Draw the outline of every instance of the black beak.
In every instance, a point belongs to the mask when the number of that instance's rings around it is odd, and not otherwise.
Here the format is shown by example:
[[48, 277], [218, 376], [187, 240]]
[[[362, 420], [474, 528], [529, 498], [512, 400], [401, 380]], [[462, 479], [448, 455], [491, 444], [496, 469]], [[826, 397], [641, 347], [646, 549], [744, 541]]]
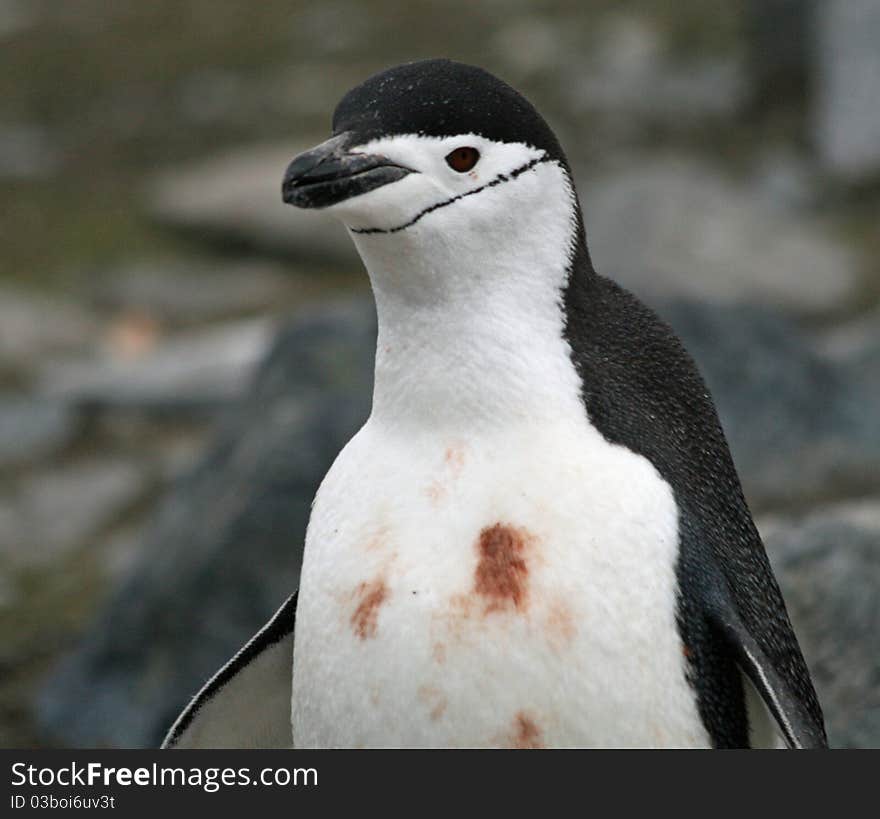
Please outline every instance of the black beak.
[[350, 153], [345, 149], [352, 141], [351, 133], [343, 133], [295, 157], [286, 169], [282, 185], [282, 198], [285, 203], [304, 208], [323, 208], [375, 189], [398, 180], [409, 174], [412, 170], [396, 164], [386, 157], [372, 154]]

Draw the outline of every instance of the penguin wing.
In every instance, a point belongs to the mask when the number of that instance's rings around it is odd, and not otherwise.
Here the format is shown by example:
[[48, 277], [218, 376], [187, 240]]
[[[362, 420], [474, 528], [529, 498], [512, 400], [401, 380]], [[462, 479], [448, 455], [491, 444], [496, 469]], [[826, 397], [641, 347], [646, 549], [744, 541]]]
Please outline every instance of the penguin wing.
[[741, 670], [751, 681], [777, 725], [788, 747], [792, 749], [815, 749], [828, 747], [822, 723], [806, 705], [810, 700], [811, 687], [809, 692], [793, 690], [791, 683], [778, 672], [773, 663], [743, 623], [731, 605], [715, 611], [710, 618], [733, 654]]
[[290, 719], [294, 629], [297, 593], [293, 593], [273, 616], [200, 690], [176, 720], [163, 741], [161, 748], [292, 748], [292, 732]]

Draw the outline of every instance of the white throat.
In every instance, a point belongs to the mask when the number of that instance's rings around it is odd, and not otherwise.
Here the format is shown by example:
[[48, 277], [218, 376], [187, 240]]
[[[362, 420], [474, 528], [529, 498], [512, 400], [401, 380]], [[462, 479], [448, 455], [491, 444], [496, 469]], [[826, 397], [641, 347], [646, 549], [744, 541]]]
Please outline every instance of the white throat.
[[377, 305], [378, 335], [372, 421], [407, 428], [491, 428], [523, 421], [550, 420], [582, 412], [580, 386], [564, 336], [563, 289], [566, 285], [576, 228], [576, 203], [567, 173], [556, 162], [545, 162], [514, 179], [432, 213], [405, 230], [391, 234], [351, 234], [369, 273]]

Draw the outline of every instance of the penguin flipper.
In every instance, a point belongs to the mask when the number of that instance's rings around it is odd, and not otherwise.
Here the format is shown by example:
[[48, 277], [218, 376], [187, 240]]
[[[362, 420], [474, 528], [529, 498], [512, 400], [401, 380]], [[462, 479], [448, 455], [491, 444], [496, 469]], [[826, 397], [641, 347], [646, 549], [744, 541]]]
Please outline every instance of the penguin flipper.
[[823, 724], [815, 719], [804, 705], [804, 697], [792, 689], [786, 681], [776, 670], [756, 640], [749, 632], [731, 607], [722, 612], [718, 612], [713, 619], [721, 634], [736, 658], [738, 665], [754, 686], [790, 749], [811, 749], [828, 748]]
[[295, 591], [273, 616], [199, 691], [176, 720], [163, 741], [161, 748], [292, 748], [292, 731], [290, 718], [294, 629], [297, 595]]

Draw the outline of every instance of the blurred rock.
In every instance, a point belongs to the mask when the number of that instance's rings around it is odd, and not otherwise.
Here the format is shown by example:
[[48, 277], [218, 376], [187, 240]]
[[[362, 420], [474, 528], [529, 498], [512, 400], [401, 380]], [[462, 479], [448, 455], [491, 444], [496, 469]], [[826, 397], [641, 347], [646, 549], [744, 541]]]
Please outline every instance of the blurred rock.
[[800, 520], [772, 520], [762, 525], [768, 551], [775, 568], [825, 713], [830, 745], [839, 748], [880, 748], [880, 654], [877, 649], [880, 627], [880, 499], [821, 509]]
[[817, 347], [851, 383], [859, 384], [863, 402], [863, 411], [868, 423], [877, 428], [876, 434], [880, 436], [880, 422], [877, 418], [880, 407], [880, 309], [875, 309], [866, 314], [819, 334]]
[[38, 393], [44, 397], [90, 408], [133, 408], [156, 412], [179, 411], [211, 412], [226, 405], [242, 392], [271, 341], [274, 327], [272, 322], [264, 319], [252, 319], [179, 335], [155, 344], [146, 338], [142, 350], [134, 340], [123, 342], [121, 350], [109, 349], [102, 355], [90, 358], [54, 359], [39, 366], [37, 380]]
[[23, 371], [41, 357], [62, 351], [68, 353], [86, 349], [94, 340], [98, 325], [94, 318], [80, 307], [63, 300], [3, 287], [0, 291], [0, 365], [19, 368]]
[[[55, 172], [60, 162], [60, 155], [48, 133], [37, 125], [22, 123], [0, 123], [0, 179], [13, 180], [22, 180], [49, 177]], [[2, 28], [2, 10], [0, 10], [0, 28]]]
[[162, 322], [177, 325], [216, 321], [278, 307], [293, 300], [303, 289], [302, 282], [279, 265], [259, 259], [251, 259], [238, 262], [218, 263], [209, 267], [183, 263], [167, 264], [138, 263], [122, 269], [115, 269], [96, 279], [94, 290], [94, 302], [101, 308], [124, 312], [141, 312]]
[[842, 363], [860, 358], [866, 355], [870, 357], [880, 344], [880, 309], [876, 308], [852, 319], [825, 329], [817, 334], [817, 343], [822, 352], [831, 358]]
[[816, 62], [815, 143], [822, 160], [830, 170], [848, 181], [856, 182], [880, 174], [880, 89], [877, 84], [880, 73], [880, 5], [874, 0], [819, 0], [815, 24]]
[[[7, 608], [11, 608], [19, 599], [19, 595], [18, 590], [6, 572], [0, 573], [0, 610]], [[0, 529], [2, 526], [2, 505], [0, 505]], [[11, 747], [9, 743], [4, 742], [2, 747]]]
[[72, 440], [76, 431], [76, 418], [70, 408], [63, 403], [47, 402], [20, 396], [13, 397], [0, 395], [0, 470], [40, 460], [58, 452]]
[[316, 142], [328, 137], [325, 133], [332, 106], [350, 89], [364, 80], [374, 67], [356, 63], [351, 64], [334, 60], [332, 72], [327, 70], [327, 64], [319, 59], [303, 60], [303, 55], [297, 55], [297, 62], [280, 68], [276, 72], [260, 74], [259, 89], [251, 89], [257, 97], [263, 111], [270, 111], [298, 124], [314, 123], [313, 127], [318, 129]]
[[329, 266], [339, 265], [350, 267], [359, 263], [354, 247], [341, 224], [318, 212], [305, 211], [283, 204], [280, 191], [283, 174], [291, 159], [298, 153], [329, 137], [329, 132], [309, 144], [291, 142], [280, 145], [262, 145], [243, 148], [207, 161], [170, 170], [158, 177], [148, 189], [148, 207], [156, 219], [172, 227], [198, 234], [206, 239], [225, 245], [233, 244]]
[[801, 104], [806, 100], [810, 72], [812, 23], [814, 10], [817, 0], [746, 0], [745, 31], [749, 57], [750, 93], [753, 103], [759, 106]]
[[101, 544], [101, 550], [102, 556], [101, 567], [109, 580], [114, 586], [124, 581], [126, 577], [130, 575], [139, 560], [143, 560], [144, 538], [144, 533], [140, 527], [133, 525], [126, 527]]
[[252, 99], [253, 89], [247, 88], [245, 80], [239, 73], [223, 68], [213, 66], [197, 70], [183, 78], [179, 85], [177, 96], [180, 109], [185, 118], [197, 123], [223, 122], [233, 116], [242, 106], [242, 102]]
[[671, 323], [697, 362], [714, 397], [749, 502], [756, 508], [795, 506], [821, 498], [832, 498], [878, 488], [877, 465], [880, 461], [880, 425], [868, 407], [875, 406], [877, 394], [870, 388], [869, 363], [853, 362], [845, 366], [822, 356], [810, 339], [790, 321], [770, 311], [752, 306], [708, 307], [679, 302], [660, 305], [660, 313]]
[[629, 128], [644, 126], [636, 120], [646, 118], [659, 121], [674, 128], [704, 117], [729, 117], [736, 114], [745, 102], [747, 86], [740, 61], [730, 56], [685, 60], [671, 56], [660, 32], [645, 19], [620, 15], [608, 20], [595, 37], [587, 59], [570, 71], [577, 79], [567, 85], [569, 102], [573, 112], [599, 113], [629, 121]]
[[77, 651], [54, 675], [40, 700], [40, 718], [48, 734], [72, 745], [156, 745], [186, 701], [272, 613], [297, 584], [304, 533], [314, 492], [342, 445], [368, 415], [374, 341], [373, 312], [368, 303], [335, 306], [288, 326], [280, 335], [254, 383], [222, 429], [208, 457], [165, 498], [138, 563]]
[[[303, 537], [314, 492], [330, 463], [368, 413], [374, 337], [373, 308], [365, 301], [318, 311], [285, 327], [253, 384], [223, 427], [208, 457], [167, 495], [138, 562], [72, 657], [53, 675], [40, 700], [40, 719], [48, 734], [71, 745], [154, 745], [189, 696], [262, 624], [297, 583]], [[715, 393], [748, 494], [790, 503], [828, 491], [845, 474], [875, 483], [880, 446], [877, 428], [866, 415], [858, 388], [820, 358], [791, 325], [772, 314], [745, 307], [708, 307], [677, 303], [663, 308], [702, 366]]]
[[772, 207], [795, 214], [799, 211], [804, 213], [820, 205], [825, 194], [820, 178], [814, 163], [792, 151], [771, 148], [757, 157], [749, 184], [754, 186], [754, 192], [767, 200]]
[[312, 44], [313, 51], [321, 55], [339, 55], [355, 51], [362, 43], [371, 41], [377, 36], [376, 23], [380, 16], [375, 13], [369, 13], [366, 6], [347, 0], [326, 0], [326, 2], [306, 5], [296, 17], [292, 25], [300, 36]]
[[[332, 71], [327, 71], [327, 63], [319, 59], [304, 59], [304, 54], [296, 52], [293, 63], [268, 66], [257, 72], [241, 72], [217, 67], [199, 68], [183, 77], [177, 85], [175, 96], [180, 115], [192, 123], [236, 130], [240, 133], [255, 133], [255, 123], [271, 128], [271, 120], [278, 118], [285, 122], [296, 122], [299, 134], [310, 128], [325, 129], [334, 103], [346, 92], [365, 78], [363, 64], [334, 61]], [[296, 29], [299, 36], [302, 15], [298, 13]]]
[[592, 256], [598, 269], [615, 278], [651, 303], [670, 298], [696, 299], [718, 304], [752, 301], [799, 314], [832, 313], [849, 305], [856, 295], [858, 282], [855, 260], [849, 248], [834, 239], [827, 229], [774, 203], [759, 186], [736, 181], [695, 160], [669, 159], [628, 163], [599, 178], [579, 184]]
[[5, 38], [13, 36], [29, 28], [35, 24], [39, 15], [39, 10], [35, 9], [32, 0], [0, 0], [0, 38]]
[[[870, 408], [867, 414], [871, 414], [870, 409], [876, 410], [880, 407], [880, 322], [874, 326], [873, 336], [856, 352], [845, 362], [845, 367], [863, 386], [868, 396], [865, 409]], [[873, 413], [875, 422], [877, 413]]]
[[520, 15], [513, 16], [510, 21], [500, 25], [492, 36], [490, 44], [495, 58], [509, 65], [509, 73], [516, 74], [507, 81], [522, 80], [533, 74], [544, 71], [554, 71], [561, 65], [568, 64], [580, 51], [572, 51], [569, 33], [540, 14]]
[[130, 461], [119, 459], [102, 459], [61, 466], [29, 476], [18, 484], [3, 502], [6, 512], [0, 514], [0, 522], [5, 521], [0, 529], [0, 554], [17, 565], [30, 566], [48, 563], [82, 544], [117, 516], [145, 490], [147, 481], [141, 470]]

